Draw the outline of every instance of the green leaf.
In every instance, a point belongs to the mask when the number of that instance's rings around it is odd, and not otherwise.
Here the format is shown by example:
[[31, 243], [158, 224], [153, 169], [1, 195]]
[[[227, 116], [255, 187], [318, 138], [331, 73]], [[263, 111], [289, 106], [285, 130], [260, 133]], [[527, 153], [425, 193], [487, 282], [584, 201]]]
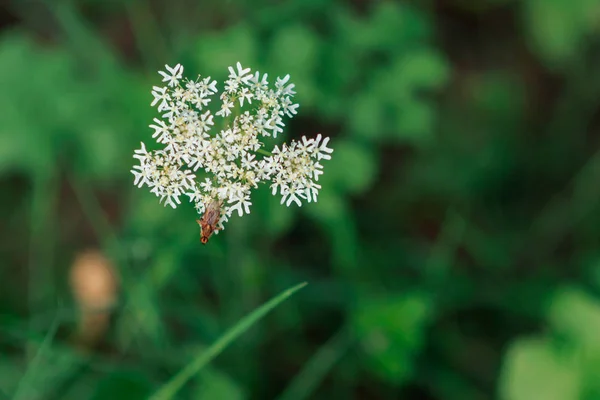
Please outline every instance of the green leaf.
[[92, 400], [115, 399], [140, 399], [147, 398], [151, 393], [151, 383], [147, 376], [136, 370], [122, 369], [118, 369], [113, 371], [102, 379], [96, 386], [96, 390], [91, 398]]
[[317, 65], [319, 53], [319, 39], [314, 32], [303, 25], [298, 24], [294, 25], [286, 26], [275, 33], [270, 45], [270, 50], [267, 59], [269, 65], [286, 72], [293, 76], [305, 73], [308, 71], [312, 73]]
[[320, 222], [320, 224], [327, 233], [329, 237], [333, 257], [332, 264], [334, 267], [347, 270], [359, 267], [359, 251], [360, 247], [356, 223], [352, 216], [350, 208], [346, 199], [338, 194], [329, 190], [320, 192], [318, 202], [305, 208], [306, 212]]
[[448, 64], [443, 56], [439, 51], [429, 48], [419, 48], [406, 53], [401, 56], [396, 58], [385, 81], [379, 83], [386, 90], [390, 100], [397, 99], [398, 92], [410, 92], [414, 96], [414, 91], [439, 89], [448, 82], [450, 69]]
[[373, 181], [377, 172], [377, 166], [374, 154], [367, 148], [355, 142], [347, 140], [340, 139], [333, 142], [332, 146], [335, 149], [331, 160], [324, 161], [324, 173], [320, 179], [320, 184], [328, 190], [332, 190], [336, 187], [340, 193], [360, 193], [365, 191]]
[[581, 376], [576, 359], [573, 354], [561, 354], [554, 349], [548, 340], [537, 338], [521, 339], [512, 343], [505, 355], [499, 383], [500, 396], [501, 400], [529, 400], [533, 399], [556, 400], [578, 400], [580, 394]]
[[250, 216], [255, 224], [260, 224], [260, 230], [267, 232], [269, 236], [276, 237], [285, 233], [293, 225], [295, 213], [293, 209], [280, 205], [280, 196], [273, 196], [269, 188], [263, 188], [256, 191], [253, 195], [253, 200], [256, 210]]
[[227, 75], [227, 66], [234, 66], [238, 61], [245, 67], [249, 67], [254, 70], [258, 69], [257, 61], [259, 44], [256, 35], [256, 30], [250, 26], [243, 24], [239, 24], [231, 27], [221, 32], [213, 32], [199, 36], [195, 53], [195, 60], [199, 69], [198, 71], [190, 71], [191, 77], [200, 72], [202, 76], [211, 76], [215, 79], [220, 79]]
[[353, 325], [367, 355], [374, 372], [392, 383], [401, 384], [411, 377], [413, 370], [413, 359], [420, 351], [424, 343], [424, 331], [432, 315], [432, 303], [428, 296], [418, 293], [411, 293], [403, 296], [370, 298], [360, 301], [352, 314]]
[[431, 35], [431, 24], [427, 20], [423, 12], [413, 7], [395, 2], [381, 2], [376, 4], [367, 19], [355, 16], [345, 9], [341, 9], [334, 18], [340, 41], [348, 51], [365, 56], [375, 53], [403, 53], [406, 48], [420, 47]]
[[365, 90], [354, 98], [349, 106], [348, 117], [349, 128], [352, 134], [372, 141], [379, 140], [384, 137], [389, 129], [389, 127], [386, 123], [386, 116], [384, 112], [384, 104], [381, 98], [374, 93]]
[[197, 389], [194, 398], [199, 399], [220, 399], [241, 400], [246, 398], [242, 389], [232, 378], [221, 372], [213, 368], [206, 368], [204, 372], [202, 373], [198, 382]]
[[409, 142], [415, 144], [421, 144], [430, 141], [433, 137], [433, 131], [436, 115], [431, 105], [421, 101], [413, 101], [400, 110], [396, 115], [396, 130], [395, 137], [400, 140]]
[[600, 341], [597, 339], [600, 331], [600, 301], [579, 288], [570, 288], [559, 291], [554, 297], [550, 306], [549, 315], [549, 322], [556, 332], [569, 338], [576, 344], [582, 346], [585, 350], [588, 357], [595, 358], [600, 360]]
[[473, 93], [473, 101], [477, 111], [477, 115], [485, 121], [490, 123], [496, 129], [501, 131], [503, 136], [506, 124], [517, 125], [524, 113], [525, 103], [525, 95], [524, 91], [525, 85], [521, 77], [501, 71], [493, 71], [482, 75], [474, 79], [474, 87], [478, 88]]
[[368, 24], [371, 31], [369, 36], [371, 40], [368, 46], [372, 49], [383, 49], [393, 52], [404, 52], [403, 48], [411, 46], [430, 36], [430, 26], [423, 13], [414, 7], [396, 2], [379, 2], [372, 15]]
[[44, 48], [24, 35], [15, 33], [4, 37], [0, 43], [0, 63], [4, 72], [0, 77], [0, 84], [4, 89], [0, 94], [0, 106], [3, 110], [3, 122], [0, 128], [0, 171], [7, 169], [20, 169], [30, 173], [46, 171], [57, 163], [57, 159], [69, 161], [67, 167], [75, 169], [87, 178], [96, 177], [106, 178], [121, 174], [130, 162], [130, 145], [141, 137], [142, 128], [130, 122], [149, 108], [147, 104], [124, 101], [141, 89], [134, 80], [130, 79], [123, 69], [113, 65], [95, 72], [82, 73], [75, 55], [60, 47]]
[[277, 71], [276, 75], [270, 77], [270, 82], [275, 82], [276, 76], [290, 75], [290, 81], [295, 84], [297, 93], [295, 99], [303, 107], [318, 107], [317, 100], [319, 89], [316, 83], [317, 66], [320, 60], [320, 41], [316, 34], [305, 26], [298, 24], [286, 26], [274, 33], [266, 60], [270, 71]]
[[595, 27], [594, 15], [598, 12], [598, 2], [594, 0], [536, 0], [525, 2], [524, 7], [531, 45], [533, 49], [546, 63], [549, 67], [561, 68], [580, 53], [586, 37]]
[[20, 380], [25, 372], [25, 369], [20, 361], [16, 359], [16, 357], [11, 358], [3, 356], [0, 360], [0, 397], [5, 398], [9, 398], [8, 394], [13, 393], [18, 385]]

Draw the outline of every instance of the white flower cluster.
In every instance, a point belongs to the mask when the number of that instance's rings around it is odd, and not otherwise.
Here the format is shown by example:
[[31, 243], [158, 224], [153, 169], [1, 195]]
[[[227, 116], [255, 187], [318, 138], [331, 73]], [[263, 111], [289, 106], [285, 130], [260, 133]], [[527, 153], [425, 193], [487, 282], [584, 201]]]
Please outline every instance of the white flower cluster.
[[[209, 204], [217, 200], [223, 207], [218, 229], [223, 229], [223, 224], [235, 211], [241, 216], [250, 212], [250, 192], [262, 182], [270, 182], [273, 195], [281, 194], [281, 202], [288, 206], [293, 202], [300, 206], [303, 201], [316, 201], [320, 186], [316, 183], [323, 172], [319, 160], [331, 158], [332, 149], [327, 147], [329, 139], [318, 135], [313, 139], [303, 138], [273, 149], [270, 153], [264, 150], [263, 138], [275, 137], [284, 131], [283, 116], [292, 117], [297, 113], [298, 104], [293, 104], [294, 84], [288, 83], [289, 75], [276, 79], [275, 88], [269, 88], [266, 74], [254, 73], [237, 63], [236, 68], [230, 67], [224, 90], [218, 95], [217, 82], [208, 77], [191, 80], [183, 78], [183, 67], [179, 64], [159, 72], [167, 86], [153, 87], [152, 94], [154, 98], [152, 104], [163, 114], [161, 119], [155, 118], [151, 127], [154, 131], [153, 137], [163, 148], [149, 151], [143, 142], [134, 155], [140, 164], [133, 166], [134, 184], [140, 187], [145, 185], [164, 202], [174, 208], [181, 203], [180, 198], [185, 195], [193, 202], [199, 214], [203, 214]], [[217, 95], [221, 104], [213, 115], [211, 102]], [[214, 129], [216, 119], [221, 121], [220, 130]]]

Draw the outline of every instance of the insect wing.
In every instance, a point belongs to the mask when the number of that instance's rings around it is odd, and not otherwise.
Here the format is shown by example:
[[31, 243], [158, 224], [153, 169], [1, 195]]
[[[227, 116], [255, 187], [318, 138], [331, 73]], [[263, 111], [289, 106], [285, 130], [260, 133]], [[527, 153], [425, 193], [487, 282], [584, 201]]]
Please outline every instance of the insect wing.
[[222, 201], [217, 201], [215, 200], [208, 204], [206, 208], [205, 212], [201, 220], [197, 220], [201, 227], [201, 237], [200, 239], [201, 243], [206, 244], [211, 236], [217, 229], [217, 225], [219, 221], [221, 215], [221, 211]]

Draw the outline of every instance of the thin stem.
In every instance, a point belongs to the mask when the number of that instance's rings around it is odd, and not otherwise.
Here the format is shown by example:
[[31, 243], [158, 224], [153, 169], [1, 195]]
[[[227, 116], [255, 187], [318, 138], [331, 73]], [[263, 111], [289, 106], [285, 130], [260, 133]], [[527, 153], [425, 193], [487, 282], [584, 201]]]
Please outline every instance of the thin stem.
[[267, 151], [260, 148], [257, 151], [257, 153], [263, 154], [263, 155], [272, 157], [273, 155], [273, 154]]
[[144, 62], [146, 67], [153, 65], [158, 58], [162, 57], [166, 54], [168, 47], [167, 42], [159, 31], [159, 25], [155, 16], [150, 9], [147, 3], [141, 0], [135, 0], [126, 4], [128, 17], [133, 27], [132, 32], [138, 49]]

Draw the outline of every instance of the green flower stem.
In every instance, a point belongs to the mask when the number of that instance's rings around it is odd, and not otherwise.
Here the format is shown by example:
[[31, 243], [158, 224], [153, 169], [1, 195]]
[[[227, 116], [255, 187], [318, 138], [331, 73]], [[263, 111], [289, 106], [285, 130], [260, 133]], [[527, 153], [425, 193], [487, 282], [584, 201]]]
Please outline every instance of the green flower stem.
[[296, 292], [304, 287], [308, 283], [304, 282], [293, 287], [283, 292], [258, 308], [248, 315], [243, 318], [235, 325], [226, 332], [214, 343], [190, 362], [150, 397], [150, 400], [164, 400], [174, 398], [176, 394], [185, 384], [190, 379], [224, 350], [229, 345], [269, 312], [278, 305]]
[[260, 148], [256, 152], [266, 156], [273, 156], [273, 154], [267, 151]]

